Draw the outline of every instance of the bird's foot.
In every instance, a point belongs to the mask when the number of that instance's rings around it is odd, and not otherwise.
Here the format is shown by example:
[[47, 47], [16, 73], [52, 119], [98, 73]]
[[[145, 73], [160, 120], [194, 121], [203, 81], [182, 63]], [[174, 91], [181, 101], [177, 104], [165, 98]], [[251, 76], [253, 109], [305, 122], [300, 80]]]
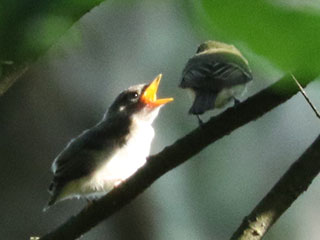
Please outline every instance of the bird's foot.
[[92, 199], [88, 199], [88, 197], [86, 200], [88, 205], [92, 205], [96, 200]]
[[90, 199], [86, 198], [87, 206], [86, 204], [85, 209], [87, 209], [98, 200], [94, 199]]
[[240, 100], [236, 99], [238, 98], [233, 97], [234, 103], [235, 108], [237, 106], [241, 103]]
[[203, 120], [199, 117], [201, 116], [197, 114], [196, 116], [198, 120], [199, 127], [202, 127], [204, 123]]

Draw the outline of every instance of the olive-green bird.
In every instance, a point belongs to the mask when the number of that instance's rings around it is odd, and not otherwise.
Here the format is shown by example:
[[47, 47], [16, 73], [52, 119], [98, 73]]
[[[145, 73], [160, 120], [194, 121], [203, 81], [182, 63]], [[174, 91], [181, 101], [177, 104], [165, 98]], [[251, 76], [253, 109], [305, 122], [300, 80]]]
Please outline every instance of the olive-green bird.
[[241, 53], [235, 46], [220, 42], [211, 40], [203, 43], [199, 46], [196, 53], [187, 63], [183, 71], [181, 82], [179, 86], [184, 89], [190, 89], [194, 94], [194, 101], [189, 111], [190, 114], [196, 115], [201, 123], [199, 115], [209, 110], [223, 107], [233, 99], [236, 103], [240, 102], [235, 98], [243, 92], [247, 83], [252, 80], [252, 75], [247, 61]]

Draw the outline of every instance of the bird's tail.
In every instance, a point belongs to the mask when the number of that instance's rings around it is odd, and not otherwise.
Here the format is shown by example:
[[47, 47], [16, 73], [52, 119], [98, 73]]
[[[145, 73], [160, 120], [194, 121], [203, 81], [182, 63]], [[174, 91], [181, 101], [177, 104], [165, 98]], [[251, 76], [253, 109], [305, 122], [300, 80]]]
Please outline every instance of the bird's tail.
[[217, 97], [217, 94], [212, 92], [206, 91], [202, 91], [196, 93], [195, 99], [189, 111], [190, 114], [197, 115], [202, 114], [206, 111], [212, 109], [214, 109], [215, 101]]
[[60, 193], [59, 189], [57, 189], [57, 187], [53, 181], [50, 185], [48, 190], [51, 195], [49, 200], [45, 207], [43, 208], [43, 212], [47, 211], [51, 206], [55, 204], [57, 200]]
[[51, 196], [48, 202], [43, 209], [43, 212], [46, 212], [50, 207], [56, 203], [58, 195], [54, 195], [52, 196]]

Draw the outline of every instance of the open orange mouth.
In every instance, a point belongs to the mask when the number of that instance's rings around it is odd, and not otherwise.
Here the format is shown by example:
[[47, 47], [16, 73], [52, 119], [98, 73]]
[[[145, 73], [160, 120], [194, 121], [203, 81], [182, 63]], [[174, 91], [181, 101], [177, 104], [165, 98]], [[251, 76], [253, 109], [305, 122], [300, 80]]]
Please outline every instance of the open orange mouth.
[[159, 74], [149, 85], [144, 92], [141, 98], [141, 101], [148, 105], [152, 107], [157, 107], [165, 104], [170, 102], [174, 100], [173, 98], [167, 98], [157, 99], [157, 95], [156, 97], [157, 91], [160, 83], [161, 77], [162, 79], [162, 74]]

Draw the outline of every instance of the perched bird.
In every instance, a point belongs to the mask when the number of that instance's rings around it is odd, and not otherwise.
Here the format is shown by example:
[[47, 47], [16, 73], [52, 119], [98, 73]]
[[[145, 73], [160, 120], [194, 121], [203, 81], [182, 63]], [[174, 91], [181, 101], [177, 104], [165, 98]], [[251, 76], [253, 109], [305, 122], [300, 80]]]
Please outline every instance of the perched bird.
[[132, 175], [136, 170], [145, 164], [146, 158], [149, 154], [151, 142], [154, 136], [154, 131], [151, 125], [158, 114], [160, 107], [174, 100], [170, 98], [157, 99], [156, 93], [162, 76], [160, 73], [150, 84], [142, 84], [131, 87], [121, 93], [115, 100], [99, 123], [70, 141], [62, 152], [57, 156], [52, 165], [53, 179], [49, 187], [49, 191], [51, 197], [45, 210], [57, 202], [66, 199], [76, 197], [83, 197], [90, 199], [103, 196], [115, 186]]
[[202, 122], [199, 115], [209, 110], [216, 108], [221, 108], [227, 104], [232, 98], [235, 102], [235, 104], [240, 102], [236, 98], [236, 96], [242, 93], [245, 88], [246, 83], [252, 80], [251, 70], [250, 69], [247, 61], [236, 47], [225, 43], [214, 41], [206, 41], [199, 46], [196, 53], [187, 63], [183, 71], [181, 82], [179, 86], [184, 89], [190, 89], [194, 94], [194, 101], [189, 111], [189, 113], [197, 116], [200, 124]]

